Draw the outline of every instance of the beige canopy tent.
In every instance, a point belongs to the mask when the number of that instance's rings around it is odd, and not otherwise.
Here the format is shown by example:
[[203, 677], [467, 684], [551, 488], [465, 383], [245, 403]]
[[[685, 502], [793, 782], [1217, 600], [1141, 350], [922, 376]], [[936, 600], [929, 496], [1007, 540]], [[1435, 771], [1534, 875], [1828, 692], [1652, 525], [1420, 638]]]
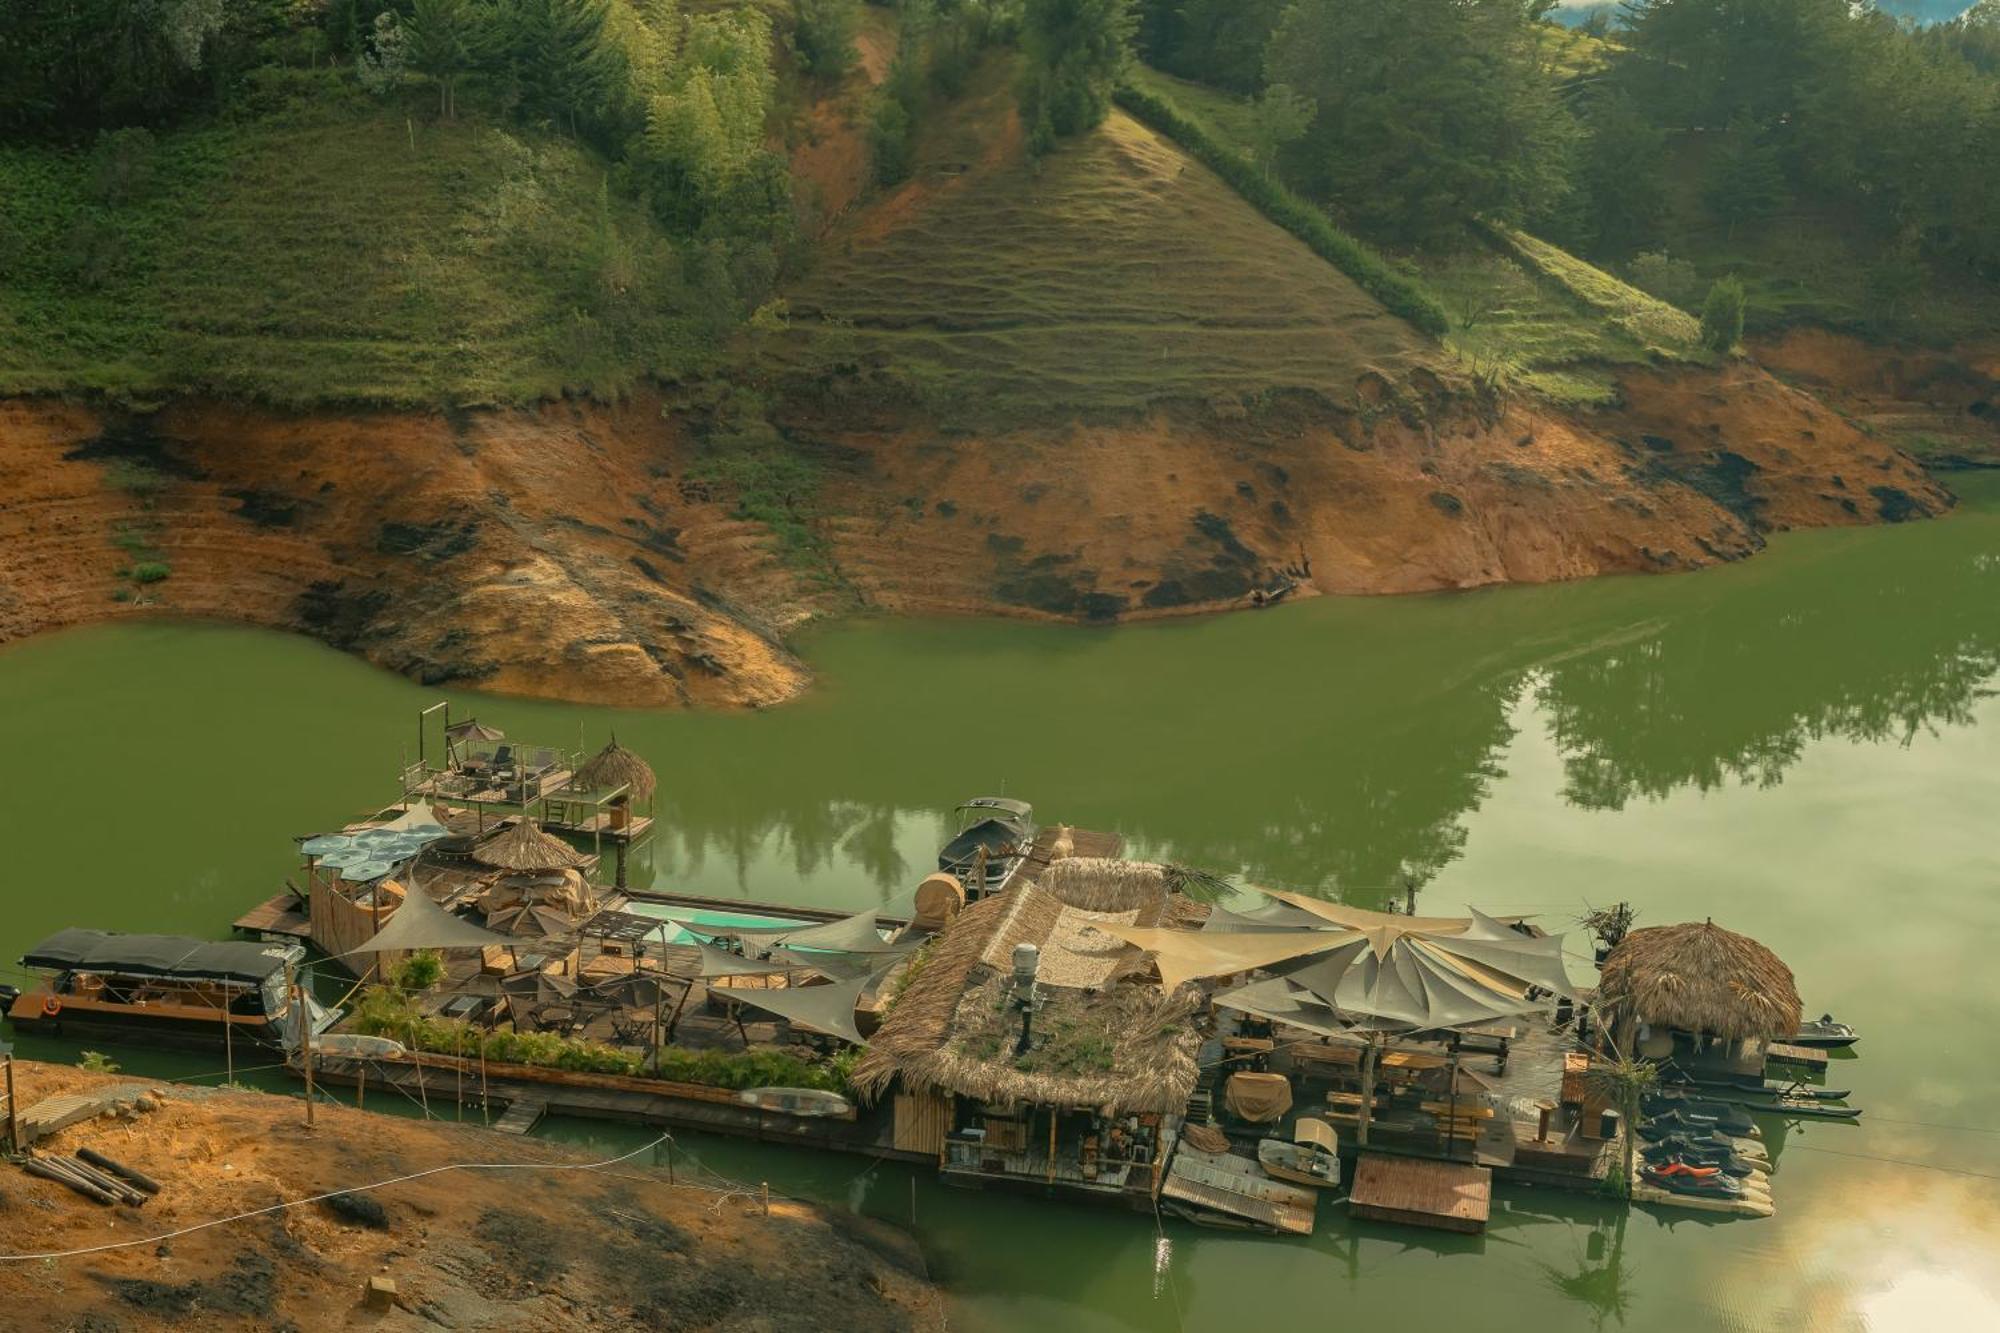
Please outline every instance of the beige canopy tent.
[[819, 950], [857, 954], [901, 955], [916, 947], [916, 940], [889, 942], [882, 938], [877, 910], [870, 909], [827, 923], [789, 923], [771, 926], [711, 925], [674, 918], [668, 918], [686, 933], [711, 938], [731, 938], [743, 941], [747, 949], [756, 953], [778, 948]]
[[889, 970], [885, 967], [873, 972], [825, 985], [730, 989], [725, 992], [730, 998], [759, 1009], [780, 1015], [796, 1026], [831, 1035], [857, 1046], [864, 1045], [866, 1040], [856, 1026], [855, 1011], [861, 996]]
[[477, 949], [496, 944], [511, 945], [518, 942], [449, 913], [414, 881], [386, 924], [367, 941], [345, 952], [349, 954], [436, 949]]
[[1187, 982], [1202, 978], [1246, 972], [1322, 952], [1337, 945], [1345, 933], [1329, 931], [1236, 931], [1214, 932], [1130, 925], [1107, 921], [1096, 923], [1096, 928], [1152, 955], [1161, 974], [1162, 988], [1171, 993]]

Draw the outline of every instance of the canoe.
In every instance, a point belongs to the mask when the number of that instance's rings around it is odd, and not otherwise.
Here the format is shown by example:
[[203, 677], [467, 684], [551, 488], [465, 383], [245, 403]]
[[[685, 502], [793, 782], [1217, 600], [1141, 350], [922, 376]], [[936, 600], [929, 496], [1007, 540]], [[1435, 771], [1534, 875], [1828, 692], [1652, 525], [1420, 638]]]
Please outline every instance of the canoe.
[[1315, 1147], [1266, 1138], [1259, 1141], [1257, 1151], [1259, 1163], [1266, 1173], [1276, 1178], [1318, 1188], [1337, 1186], [1340, 1181], [1340, 1162], [1338, 1157]]

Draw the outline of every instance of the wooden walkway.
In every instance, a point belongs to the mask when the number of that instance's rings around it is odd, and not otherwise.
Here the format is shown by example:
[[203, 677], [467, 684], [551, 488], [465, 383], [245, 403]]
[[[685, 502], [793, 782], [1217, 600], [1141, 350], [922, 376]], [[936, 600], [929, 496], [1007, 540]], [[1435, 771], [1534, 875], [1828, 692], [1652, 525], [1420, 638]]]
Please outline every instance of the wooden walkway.
[[521, 1097], [509, 1103], [504, 1114], [492, 1124], [492, 1128], [500, 1132], [514, 1134], [527, 1134], [548, 1110], [548, 1102], [533, 1098]]
[[1488, 1168], [1422, 1158], [1362, 1154], [1355, 1171], [1350, 1202], [1351, 1211], [1358, 1217], [1465, 1233], [1483, 1232], [1489, 1217], [1492, 1173]]

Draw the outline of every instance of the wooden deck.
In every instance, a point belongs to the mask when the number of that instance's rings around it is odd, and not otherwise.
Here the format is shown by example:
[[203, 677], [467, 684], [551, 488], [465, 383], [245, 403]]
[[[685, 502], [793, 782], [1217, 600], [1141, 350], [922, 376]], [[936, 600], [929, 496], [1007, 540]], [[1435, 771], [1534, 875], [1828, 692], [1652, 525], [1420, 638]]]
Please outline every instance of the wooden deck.
[[1413, 1157], [1397, 1157], [1371, 1153], [1361, 1155], [1355, 1170], [1350, 1202], [1352, 1212], [1358, 1217], [1465, 1233], [1483, 1232], [1490, 1214], [1491, 1172], [1488, 1168]]
[[288, 890], [272, 897], [239, 917], [232, 924], [234, 930], [260, 938], [275, 937], [305, 941], [311, 938], [310, 916], [298, 906], [298, 898]]
[[[1826, 1050], [1773, 1042], [1766, 1048], [1767, 1064], [1772, 1063], [1821, 1071], [1827, 1070], [1829, 1063], [1829, 1054]], [[1796, 1076], [1797, 1069], [1766, 1070], [1768, 1077], [1786, 1078]]]
[[[1058, 827], [1043, 827], [1037, 834], [1032, 848], [1002, 887], [1011, 887], [1018, 882], [1034, 882], [1050, 864], [1053, 845], [1058, 835]], [[1072, 843], [1071, 856], [1082, 858], [1117, 858], [1122, 856], [1124, 845], [1122, 836], [1116, 833], [1072, 828], [1070, 832]]]

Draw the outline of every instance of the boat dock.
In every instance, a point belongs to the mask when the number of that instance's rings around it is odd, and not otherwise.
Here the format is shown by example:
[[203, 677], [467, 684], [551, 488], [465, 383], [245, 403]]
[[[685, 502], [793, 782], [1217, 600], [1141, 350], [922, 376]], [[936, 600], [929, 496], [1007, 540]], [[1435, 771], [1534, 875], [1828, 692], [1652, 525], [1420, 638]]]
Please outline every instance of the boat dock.
[[1358, 1217], [1469, 1234], [1484, 1232], [1490, 1213], [1492, 1172], [1489, 1168], [1434, 1159], [1362, 1153], [1356, 1165], [1350, 1200], [1351, 1211]]

